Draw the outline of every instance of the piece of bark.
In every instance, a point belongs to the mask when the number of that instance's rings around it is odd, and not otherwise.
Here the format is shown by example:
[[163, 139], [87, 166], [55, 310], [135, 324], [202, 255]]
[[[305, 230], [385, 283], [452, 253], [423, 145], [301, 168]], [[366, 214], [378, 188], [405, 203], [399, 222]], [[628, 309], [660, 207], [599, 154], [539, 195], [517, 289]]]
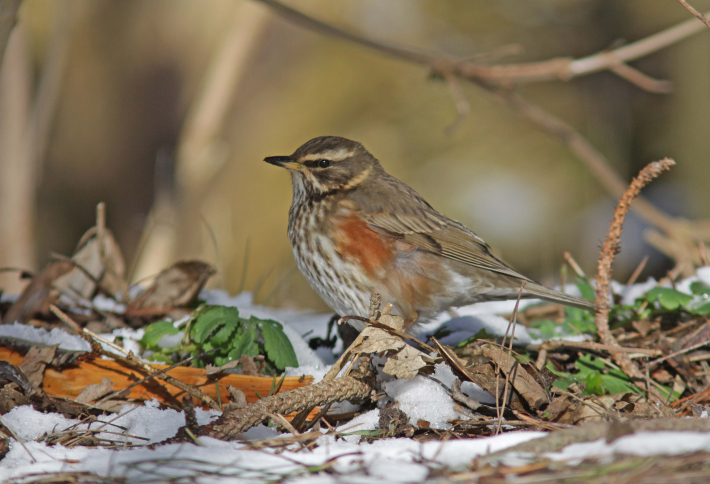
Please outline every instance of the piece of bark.
[[[57, 348], [53, 359], [50, 366], [59, 369], [74, 364], [80, 358], [87, 356], [90, 352], [86, 351], [74, 350], [66, 350], [61, 348]], [[50, 346], [39, 343], [14, 337], [0, 336], [0, 348], [5, 348], [21, 354], [25, 354], [33, 347], [39, 347]]]
[[[115, 388], [122, 389], [146, 376], [145, 373], [112, 360], [102, 359], [86, 359], [77, 361], [74, 365], [60, 370], [50, 367], [46, 369], [42, 387], [51, 397], [64, 397], [74, 399], [87, 384], [100, 383], [103, 376], [113, 381]], [[267, 395], [271, 390], [273, 383], [273, 377], [252, 377], [244, 375], [227, 374], [219, 378], [220, 396], [224, 405], [229, 401], [228, 385], [232, 385], [243, 390], [250, 402], [256, 401], [260, 398], [258, 394]], [[130, 394], [123, 398], [146, 400], [155, 398], [160, 401], [179, 406], [184, 392], [170, 385], [164, 385], [153, 380], [149, 380], [130, 389]], [[179, 380], [195, 386], [213, 398], [218, 397], [214, 378], [207, 376], [204, 369], [189, 367], [176, 367], [166, 373]], [[299, 377], [286, 377], [277, 391], [281, 392], [311, 384], [313, 379], [310, 375]], [[24, 359], [20, 353], [7, 348], [0, 347], [0, 360], [5, 360], [12, 364], [19, 365]], [[168, 365], [153, 365], [156, 370], [167, 369]]]

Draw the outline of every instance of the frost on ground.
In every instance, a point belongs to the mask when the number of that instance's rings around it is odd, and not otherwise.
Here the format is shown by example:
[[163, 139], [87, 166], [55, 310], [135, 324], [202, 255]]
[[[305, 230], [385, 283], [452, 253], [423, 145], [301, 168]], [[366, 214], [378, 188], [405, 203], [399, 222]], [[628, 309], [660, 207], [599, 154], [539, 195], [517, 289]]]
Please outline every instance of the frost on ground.
[[[100, 417], [98, 422], [87, 424], [50, 413], [41, 413], [29, 407], [17, 407], [3, 417], [3, 423], [17, 434], [24, 446], [11, 438], [9, 451], [0, 463], [0, 482], [29, 474], [67, 472], [88, 472], [135, 482], [158, 482], [169, 479], [180, 482], [244, 482], [272, 481], [293, 482], [424, 482], [456, 472], [464, 472], [472, 460], [548, 434], [535, 431], [515, 431], [493, 437], [422, 441], [406, 438], [368, 440], [368, 432], [379, 428], [382, 411], [377, 407], [337, 426], [335, 434], [322, 435], [310, 449], [302, 449], [298, 443], [282, 448], [251, 449], [246, 442], [226, 442], [206, 437], [199, 438], [200, 446], [189, 444], [162, 445], [152, 449], [143, 446], [159, 442], [174, 435], [185, 423], [184, 413], [162, 408], [154, 401], [141, 406], [125, 405], [119, 413]], [[623, 455], [650, 456], [710, 452], [710, 435], [699, 432], [643, 432], [621, 437], [608, 443], [604, 440], [571, 444], [556, 452], [548, 452], [534, 456], [513, 452], [498, 457], [498, 462], [508, 464], [547, 459], [571, 466], [585, 459]], [[395, 379], [378, 370], [385, 400], [395, 402], [412, 424], [442, 431], [450, 430], [453, 421], [469, 419], [470, 415], [451, 398], [451, 386], [456, 378], [448, 365], [440, 363], [429, 376], [419, 375], [408, 380]], [[254, 305], [250, 293], [231, 297], [220, 290], [202, 293], [208, 303], [238, 307], [241, 315], [279, 320], [294, 348], [300, 366], [286, 370], [288, 375], [312, 375], [319, 381], [335, 360], [334, 352], [328, 348], [311, 349], [305, 339], [315, 337], [325, 338], [331, 315], [273, 309]], [[503, 335], [510, 329], [508, 319], [499, 315], [513, 312], [515, 300], [458, 308], [456, 318], [446, 315], [419, 329], [422, 335], [433, 334], [444, 322], [449, 332], [439, 340], [453, 346], [483, 330], [488, 334]], [[48, 344], [57, 344], [67, 350], [89, 350], [85, 340], [56, 329], [51, 331], [16, 324], [0, 326], [0, 335]], [[47, 444], [43, 436], [69, 429], [81, 430], [101, 428], [99, 437], [114, 441], [121, 450]], [[110, 340], [121, 337], [125, 348], [138, 353], [143, 330], [122, 329], [103, 336]], [[282, 438], [290, 435], [262, 425], [243, 433], [243, 439], [253, 441]], [[652, 280], [632, 286], [618, 286], [615, 291], [628, 302], [657, 284]], [[496, 404], [490, 396], [472, 382], [464, 382], [460, 388], [467, 396], [485, 404]], [[539, 342], [539, 336], [518, 325], [514, 336], [519, 344]], [[702, 268], [695, 277], [676, 285], [684, 292], [691, 282], [699, 280], [710, 284], [710, 269]], [[208, 424], [219, 413], [196, 409], [199, 425]], [[356, 411], [358, 407], [344, 401], [330, 409], [340, 413]], [[521, 308], [535, 302], [522, 300]], [[182, 333], [170, 337], [181, 339]]]
[[[347, 482], [374, 483], [383, 481], [395, 483], [425, 482], [442, 473], [465, 471], [469, 463], [476, 458], [545, 436], [544, 432], [518, 431], [487, 438], [421, 442], [406, 438], [383, 439], [370, 443], [359, 443], [359, 435], [353, 435], [351, 431], [377, 423], [379, 409], [364, 414], [338, 429], [347, 435], [343, 438], [326, 435], [322, 436], [313, 450], [300, 450], [295, 443], [281, 454], [271, 449], [249, 450], [248, 444], [222, 441], [205, 437], [200, 438], [201, 446], [190, 444], [172, 444], [154, 448], [130, 448], [118, 451], [101, 448], [51, 446], [33, 439], [74, 426], [79, 422], [54, 415], [40, 413], [28, 407], [18, 407], [3, 417], [25, 443], [25, 447], [13, 441], [10, 450], [0, 465], [0, 482], [28, 474], [84, 471], [133, 482], [162, 482], [169, 479], [180, 482], [237, 482], [256, 482], [282, 479], [286, 482]], [[710, 451], [710, 435], [697, 432], [641, 432], [607, 443], [603, 440], [568, 445], [559, 452], [551, 452], [536, 456], [574, 466], [583, 459], [606, 458], [616, 455], [650, 456], [686, 454]], [[160, 410], [155, 403], [140, 407], [125, 407], [118, 416], [108, 416], [99, 420], [124, 427], [131, 436], [126, 442], [151, 443], [175, 433], [184, 422], [184, 415], [172, 410]], [[244, 437], [258, 439], [289, 436], [262, 426], [249, 430]], [[510, 452], [498, 456], [498, 462], [518, 463], [534, 460], [531, 456]], [[198, 412], [199, 423], [205, 423], [214, 417], [214, 412]], [[116, 435], [106, 433], [106, 437], [116, 439]], [[329, 468], [329, 473], [320, 472]]]

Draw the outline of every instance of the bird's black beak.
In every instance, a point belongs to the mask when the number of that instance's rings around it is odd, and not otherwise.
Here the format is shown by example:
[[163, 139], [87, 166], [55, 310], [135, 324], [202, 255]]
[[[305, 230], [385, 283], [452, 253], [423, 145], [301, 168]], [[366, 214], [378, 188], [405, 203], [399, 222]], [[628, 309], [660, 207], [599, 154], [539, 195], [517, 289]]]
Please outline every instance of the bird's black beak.
[[293, 163], [291, 156], [271, 156], [265, 158], [264, 161], [273, 165], [281, 167], [286, 167]]

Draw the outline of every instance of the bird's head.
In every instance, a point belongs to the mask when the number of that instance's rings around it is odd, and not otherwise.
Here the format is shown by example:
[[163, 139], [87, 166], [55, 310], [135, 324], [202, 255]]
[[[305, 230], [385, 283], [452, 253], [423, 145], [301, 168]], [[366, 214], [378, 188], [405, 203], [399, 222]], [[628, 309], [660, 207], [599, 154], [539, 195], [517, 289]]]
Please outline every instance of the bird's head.
[[354, 189], [382, 169], [377, 159], [373, 156], [358, 142], [341, 137], [329, 136], [323, 136], [311, 140], [302, 145], [291, 156], [271, 156], [264, 159], [267, 163], [286, 168], [292, 173], [295, 192], [302, 188], [307, 194], [320, 195], [339, 191]]

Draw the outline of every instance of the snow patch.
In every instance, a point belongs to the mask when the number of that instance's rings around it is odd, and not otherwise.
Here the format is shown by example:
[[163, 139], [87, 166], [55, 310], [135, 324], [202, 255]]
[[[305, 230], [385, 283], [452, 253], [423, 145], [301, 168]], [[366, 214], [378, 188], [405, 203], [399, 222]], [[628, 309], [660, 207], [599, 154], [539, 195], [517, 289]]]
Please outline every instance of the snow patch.
[[44, 329], [24, 324], [14, 323], [12, 324], [0, 325], [0, 336], [17, 338], [36, 343], [48, 345], [54, 345], [58, 344], [61, 349], [73, 351], [92, 351], [87, 341], [80, 337], [72, 335], [60, 329], [55, 328], [50, 331]]

